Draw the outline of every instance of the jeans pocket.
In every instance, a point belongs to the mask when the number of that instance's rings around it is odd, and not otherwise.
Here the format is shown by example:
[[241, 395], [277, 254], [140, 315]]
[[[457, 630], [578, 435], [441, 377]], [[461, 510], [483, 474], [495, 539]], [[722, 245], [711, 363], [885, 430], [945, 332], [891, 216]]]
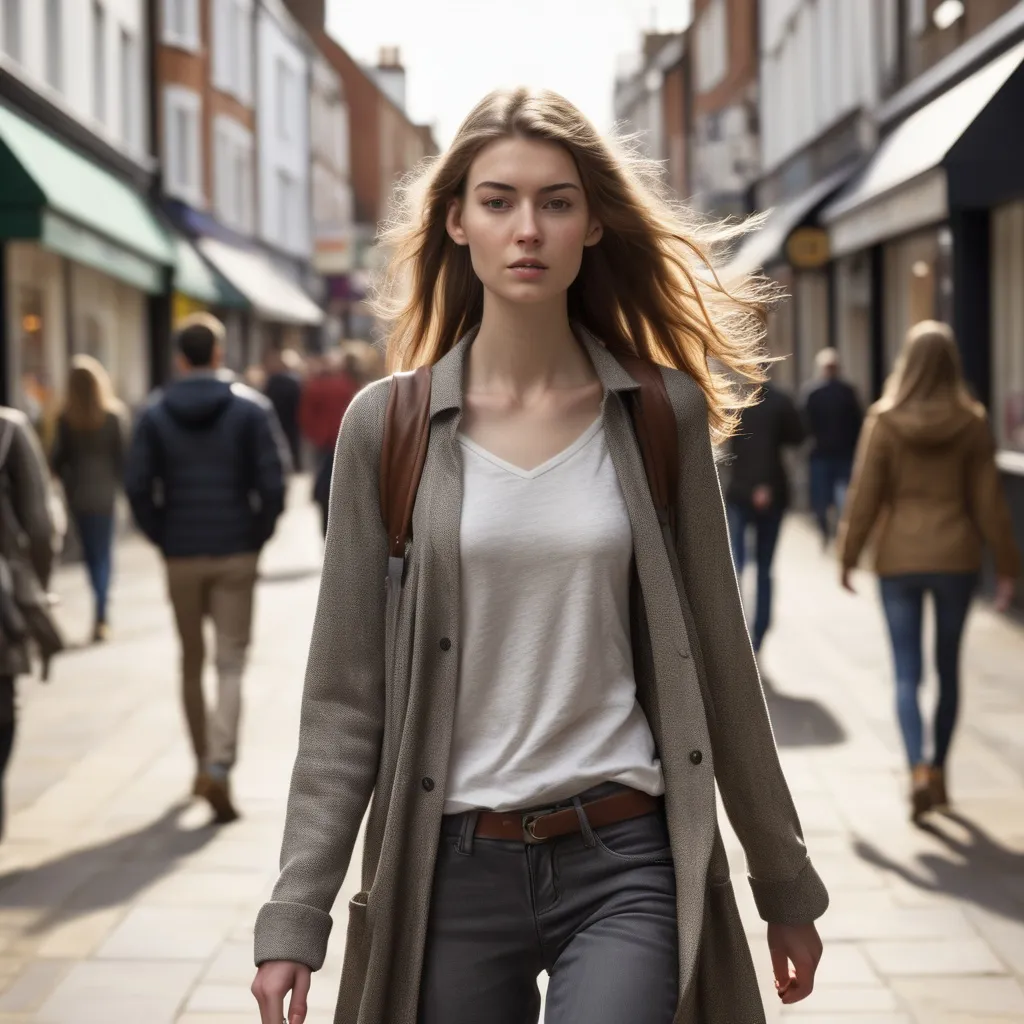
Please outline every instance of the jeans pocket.
[[598, 848], [608, 855], [622, 862], [636, 864], [670, 863], [672, 859], [672, 849], [666, 822], [662, 812], [656, 812], [595, 829], [594, 834]]

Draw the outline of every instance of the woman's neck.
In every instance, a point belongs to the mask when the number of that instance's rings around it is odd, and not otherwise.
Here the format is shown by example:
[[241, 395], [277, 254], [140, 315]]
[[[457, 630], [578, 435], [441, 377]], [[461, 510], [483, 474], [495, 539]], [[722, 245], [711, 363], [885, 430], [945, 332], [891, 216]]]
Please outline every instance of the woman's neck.
[[596, 376], [593, 366], [571, 329], [564, 295], [555, 303], [528, 305], [508, 303], [488, 293], [485, 297], [484, 310], [480, 328], [468, 356], [466, 388], [472, 391], [499, 391], [521, 397], [531, 392], [580, 387], [592, 382]]

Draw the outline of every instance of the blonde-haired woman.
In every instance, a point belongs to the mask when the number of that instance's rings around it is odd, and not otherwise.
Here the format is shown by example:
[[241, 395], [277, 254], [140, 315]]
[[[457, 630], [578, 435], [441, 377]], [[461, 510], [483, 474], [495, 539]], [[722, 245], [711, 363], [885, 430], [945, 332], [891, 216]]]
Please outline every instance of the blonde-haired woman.
[[[391, 368], [432, 365], [429, 441], [400, 585], [383, 589], [389, 547], [380, 512], [380, 460], [390, 381], [371, 384], [351, 403], [338, 439], [320, 601], [312, 639], [279, 880], [255, 927], [256, 994], [263, 1024], [290, 1022], [305, 1020], [310, 976], [324, 961], [334, 904], [368, 804], [361, 892], [351, 901], [337, 1024], [532, 1024], [539, 1016], [538, 974], [548, 972], [548, 1024], [755, 1023], [765, 1018], [716, 820], [715, 779], [744, 848], [781, 998], [794, 1003], [809, 994], [821, 948], [814, 924], [828, 900], [808, 857], [775, 748], [737, 589], [711, 441], [732, 429], [734, 394], [708, 361], [751, 379], [759, 378], [758, 294], [750, 282], [727, 294], [709, 275], [715, 248], [657, 193], [653, 174], [612, 149], [573, 105], [553, 93], [519, 90], [490, 94], [468, 116], [447, 153], [429, 166], [409, 193], [406, 217], [392, 230], [391, 284], [412, 290], [385, 296]], [[673, 407], [680, 487], [663, 523], [655, 510], [628, 410], [638, 385], [618, 356], [656, 360]]]
[[[975, 590], [985, 542], [994, 553], [997, 578], [996, 608], [1004, 611], [1010, 604], [1021, 568], [1008, 507], [1000, 482], [992, 435], [984, 408], [972, 399], [965, 386], [954, 336], [948, 325], [926, 320], [913, 327], [881, 400], [871, 408], [860, 442], [838, 544], [843, 585], [852, 591], [851, 574], [872, 532], [877, 528], [875, 566], [890, 635], [895, 669], [897, 714], [911, 771], [911, 814], [914, 819], [948, 802], [945, 769], [957, 715], [961, 640], [967, 615]], [[930, 761], [925, 759], [924, 732], [917, 694], [922, 676], [922, 630], [924, 597], [931, 593], [936, 615], [935, 657], [940, 686]]]
[[93, 641], [104, 641], [109, 637], [108, 607], [112, 568], [112, 553], [116, 497], [122, 486], [126, 446], [126, 414], [122, 403], [115, 398], [109, 375], [97, 360], [87, 355], [78, 355], [73, 358], [68, 378], [66, 399], [58, 420], [51, 464], [54, 472], [62, 481], [70, 514], [75, 522], [94, 597], [95, 611]]

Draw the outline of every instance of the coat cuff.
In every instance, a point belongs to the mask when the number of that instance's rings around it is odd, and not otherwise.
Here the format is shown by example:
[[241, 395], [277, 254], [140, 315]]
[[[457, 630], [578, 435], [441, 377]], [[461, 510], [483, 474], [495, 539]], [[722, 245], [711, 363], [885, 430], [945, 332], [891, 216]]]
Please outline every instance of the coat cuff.
[[259, 910], [254, 932], [254, 959], [257, 966], [267, 961], [282, 960], [304, 964], [315, 972], [321, 968], [325, 959], [328, 940], [333, 923], [330, 915], [314, 907], [292, 902], [270, 901]]
[[749, 879], [756, 906], [762, 919], [769, 923], [793, 925], [810, 923], [823, 915], [829, 905], [829, 898], [823, 882], [808, 859], [797, 876], [788, 882], [753, 878]]

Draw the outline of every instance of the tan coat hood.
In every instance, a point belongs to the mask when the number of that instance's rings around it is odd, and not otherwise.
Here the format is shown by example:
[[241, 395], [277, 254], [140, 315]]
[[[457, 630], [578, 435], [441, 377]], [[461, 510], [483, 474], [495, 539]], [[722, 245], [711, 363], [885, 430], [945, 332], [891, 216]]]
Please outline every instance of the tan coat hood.
[[880, 410], [880, 416], [886, 423], [902, 440], [911, 445], [929, 447], [947, 444], [960, 434], [972, 427], [983, 412], [949, 400], [931, 400], [906, 404], [896, 409]]

